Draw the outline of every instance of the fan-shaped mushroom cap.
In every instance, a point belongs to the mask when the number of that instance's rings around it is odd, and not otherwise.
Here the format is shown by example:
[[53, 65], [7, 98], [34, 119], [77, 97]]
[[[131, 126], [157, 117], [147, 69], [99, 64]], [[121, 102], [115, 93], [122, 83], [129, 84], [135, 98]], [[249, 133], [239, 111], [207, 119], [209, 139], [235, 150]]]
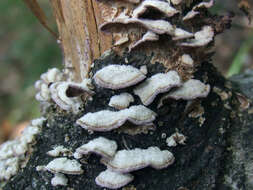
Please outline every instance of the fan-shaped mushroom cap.
[[148, 8], [152, 8], [157, 10], [163, 13], [167, 16], [170, 17], [174, 15], [179, 12], [179, 11], [174, 8], [170, 6], [170, 3], [162, 1], [152, 0], [144, 0], [133, 12], [133, 18], [139, 18], [139, 16], [145, 12]]
[[78, 175], [83, 173], [83, 170], [81, 168], [81, 164], [79, 163], [75, 160], [71, 160], [66, 158], [67, 157], [63, 157], [61, 158], [57, 158], [48, 163], [45, 169], [53, 173], [62, 173], [67, 174]]
[[211, 42], [212, 40], [213, 42], [214, 32], [214, 31], [212, 27], [210, 26], [204, 26], [201, 31], [195, 33], [194, 36], [195, 38], [186, 42], [181, 43], [180, 46], [197, 47], [204, 46]]
[[131, 45], [129, 49], [131, 49], [128, 51], [132, 51], [131, 50], [136, 48], [142, 44], [149, 41], [158, 41], [159, 39], [159, 35], [158, 35], [151, 31], [148, 31], [148, 32], [144, 34], [142, 38], [132, 45]]
[[173, 5], [178, 5], [183, 1], [181, 0], [169, 0], [171, 1]]
[[121, 24], [125, 25], [130, 24], [137, 24], [155, 33], [160, 34], [166, 34], [173, 35], [174, 33], [175, 28], [168, 22], [163, 20], [154, 20], [144, 19], [130, 18], [126, 16], [122, 16], [122, 15], [118, 17], [111, 21], [103, 23], [104, 24], [100, 25], [100, 30], [105, 31], [103, 30], [108, 30], [108, 29], [113, 27], [118, 24], [121, 25]]
[[186, 31], [180, 28], [176, 28], [175, 30], [174, 37], [171, 39], [176, 40], [180, 40], [193, 37], [194, 35], [195, 34]]
[[150, 78], [149, 78], [145, 81], [139, 85], [134, 89], [134, 93], [139, 96], [141, 100], [144, 105], [148, 105], [152, 103], [152, 102], [159, 93], [163, 93], [168, 91], [173, 87], [179, 86], [181, 85], [181, 81], [179, 76], [177, 72], [175, 71], [170, 71], [167, 73], [159, 73], [154, 75]]
[[131, 174], [123, 174], [111, 171], [112, 170], [107, 169], [99, 174], [99, 176], [97, 176], [95, 180], [97, 185], [111, 189], [117, 189], [122, 187], [126, 185], [131, 182], [134, 178]]
[[117, 112], [105, 110], [93, 113], [89, 113], [85, 114], [82, 118], [78, 119], [76, 123], [80, 125], [84, 128], [88, 130], [99, 131], [109, 131], [113, 129], [117, 128], [121, 126], [128, 120], [133, 123], [137, 125], [140, 125], [149, 123], [155, 120], [156, 114], [151, 110], [141, 105], [137, 105], [139, 106], [131, 106], [130, 108], [122, 110]]
[[136, 84], [146, 78], [146, 76], [138, 69], [132, 66], [128, 65], [109, 65], [96, 72], [94, 79], [97, 85], [98, 85], [104, 88], [117, 89], [125, 88]]
[[103, 137], [99, 137], [99, 138], [94, 139], [90, 141], [86, 144], [82, 145], [82, 146], [76, 149], [76, 153], [80, 154], [84, 154], [95, 153], [100, 155], [103, 157], [108, 158], [112, 158], [114, 155], [117, 149], [117, 144], [115, 141], [109, 140]]
[[51, 180], [51, 184], [54, 186], [58, 186], [59, 185], [63, 186], [67, 186], [68, 180], [64, 174], [56, 173], [55, 175]]
[[147, 149], [140, 149], [138, 148], [130, 150], [121, 150], [116, 153], [112, 160], [102, 160], [102, 161], [108, 168], [109, 169], [113, 171], [122, 173], [126, 173], [144, 168], [148, 166], [150, 166], [156, 169], [160, 169], [165, 168], [174, 163], [175, 158], [174, 157], [172, 153], [167, 150], [165, 150], [161, 151], [158, 147], [150, 147]]
[[128, 93], [120, 93], [122, 94], [112, 96], [109, 103], [109, 106], [113, 107], [120, 110], [123, 109], [127, 108], [131, 102], [134, 102], [134, 99], [132, 95]]
[[79, 108], [80, 107], [82, 102], [79, 96], [86, 93], [86, 94], [91, 95], [94, 93], [94, 92], [90, 90], [91, 81], [88, 78], [86, 81], [85, 79], [82, 83], [64, 82], [59, 82], [53, 83], [50, 87], [50, 91], [52, 98], [57, 105], [64, 110], [68, 110], [67, 111], [71, 110], [74, 112], [78, 112]]
[[191, 79], [187, 81], [182, 85], [182, 86], [175, 90], [170, 92], [163, 97], [162, 96], [161, 102], [166, 99], [170, 98], [178, 100], [181, 99], [188, 100], [192, 100], [198, 98], [203, 98], [207, 96], [209, 94], [210, 90], [210, 85], [206, 85], [200, 81], [195, 79]]

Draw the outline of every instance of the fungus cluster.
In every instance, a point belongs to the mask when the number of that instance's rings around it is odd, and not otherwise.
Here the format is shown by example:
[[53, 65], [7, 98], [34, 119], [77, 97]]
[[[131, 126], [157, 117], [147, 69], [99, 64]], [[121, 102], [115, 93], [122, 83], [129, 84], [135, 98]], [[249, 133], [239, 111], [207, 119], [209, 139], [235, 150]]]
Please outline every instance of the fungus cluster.
[[92, 96], [93, 94], [91, 82], [89, 79], [84, 79], [81, 83], [69, 82], [65, 81], [63, 73], [58, 70], [59, 69], [53, 68], [53, 69], [49, 69], [46, 73], [41, 74], [41, 79], [36, 82], [35, 84], [35, 88], [37, 92], [36, 96], [35, 96], [37, 100], [41, 103], [42, 106], [47, 107], [51, 104], [52, 101], [56, 103], [61, 109], [72, 112], [76, 113], [79, 112], [80, 107], [82, 103], [81, 95]]
[[45, 119], [43, 118], [37, 118], [39, 119], [32, 120], [30, 125], [25, 128], [21, 136], [18, 138], [14, 140], [10, 141], [8, 141], [0, 146], [0, 181], [4, 180], [8, 180], [18, 172], [20, 168], [25, 166], [30, 156], [25, 154], [32, 151], [32, 145], [35, 141], [35, 137], [40, 131], [42, 124]]
[[[48, 71], [35, 86], [38, 91], [37, 100], [47, 102], [53, 101], [63, 110], [77, 113], [84, 103], [86, 97], [90, 97], [104, 88], [106, 92], [111, 92], [110, 102], [103, 103], [103, 107], [99, 109], [83, 110], [84, 115], [75, 122], [86, 130], [93, 132], [97, 137], [76, 149], [72, 160], [65, 157], [56, 158], [47, 164], [44, 168], [56, 175], [51, 182], [53, 186], [67, 184], [67, 179], [63, 174], [84, 174], [81, 165], [76, 159], [81, 159], [83, 155], [97, 154], [101, 156], [101, 163], [108, 167], [98, 175], [95, 180], [96, 184], [102, 187], [113, 189], [121, 188], [135, 179], [131, 172], [148, 167], [156, 169], [164, 169], [174, 163], [175, 158], [173, 154], [167, 150], [163, 150], [155, 143], [144, 149], [136, 147], [118, 150], [117, 142], [113, 139], [110, 140], [104, 137], [102, 132], [115, 131], [122, 132], [126, 131], [134, 135], [139, 134], [135, 131], [156, 130], [156, 120], [160, 118], [154, 110], [166, 105], [167, 98], [176, 101], [181, 99], [189, 101], [206, 97], [210, 91], [210, 86], [190, 76], [185, 78], [179, 71], [178, 67], [185, 67], [194, 68], [199, 56], [193, 53], [198, 51], [187, 51], [187, 55], [182, 53], [184, 49], [207, 47], [213, 40], [215, 33], [213, 26], [206, 23], [191, 29], [188, 24], [196, 15], [201, 15], [203, 10], [210, 8], [213, 4], [213, 0], [192, 6], [192, 10], [185, 14], [185, 8], [186, 2], [181, 0], [162, 1], [158, 0], [124, 0], [126, 5], [132, 6], [113, 7], [117, 10], [113, 17], [100, 25], [99, 29], [104, 32], [113, 31], [114, 46], [121, 47], [127, 47], [129, 52], [136, 50], [145, 43], [159, 43], [159, 52], [154, 54], [159, 55], [160, 51], [165, 51], [165, 58], [171, 64], [163, 63], [165, 71], [149, 73], [147, 65], [130, 64], [132, 62], [107, 64], [99, 69], [95, 67], [95, 73], [89, 73], [90, 79], [85, 79], [80, 83], [64, 80], [63, 76], [58, 70]], [[177, 132], [166, 139], [168, 146], [184, 145], [186, 140], [184, 135]], [[68, 149], [59, 146], [46, 153], [50, 156], [68, 156]], [[155, 20], [147, 16], [155, 10], [154, 14]], [[167, 57], [173, 54], [177, 56], [174, 60]], [[133, 32], [132, 28], [139, 29], [138, 35]], [[160, 40], [164, 40], [164, 47], [160, 47]], [[172, 49], [177, 51], [168, 53]], [[150, 48], [147, 44], [144, 49]], [[154, 106], [158, 101], [158, 107]], [[173, 67], [173, 63], [177, 68]]]

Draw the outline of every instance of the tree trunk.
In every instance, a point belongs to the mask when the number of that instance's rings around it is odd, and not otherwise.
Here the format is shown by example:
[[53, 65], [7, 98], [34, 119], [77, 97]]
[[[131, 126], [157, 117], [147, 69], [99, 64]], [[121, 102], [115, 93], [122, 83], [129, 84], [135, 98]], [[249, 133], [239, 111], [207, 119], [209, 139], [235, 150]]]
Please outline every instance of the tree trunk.
[[[118, 150], [146, 149], [153, 147], [172, 152], [175, 159], [174, 163], [163, 168], [157, 168], [151, 162], [147, 163], [143, 169], [137, 169], [129, 172], [134, 178], [132, 182], [119, 186], [124, 190], [153, 190], [158, 189], [165, 190], [169, 189], [174, 190], [251, 189], [250, 173], [251, 163], [247, 153], [253, 150], [249, 140], [252, 120], [248, 106], [248, 100], [242, 94], [238, 94], [232, 84], [242, 88], [242, 81], [236, 80], [232, 83], [223, 78], [210, 63], [214, 36], [230, 26], [230, 17], [211, 15], [207, 9], [212, 6], [212, 1], [201, 5], [201, 1], [172, 1], [171, 5], [163, 1], [146, 1], [142, 2], [131, 0], [108, 1], [82, 0], [69, 1], [51, 0], [60, 35], [59, 40], [64, 56], [65, 81], [47, 81], [50, 92], [45, 114], [46, 119], [32, 147], [32, 151], [27, 154], [30, 158], [25, 167], [21, 170], [4, 186], [4, 190], [27, 189], [63, 189], [58, 186], [52, 186], [51, 181], [53, 174], [45, 170], [37, 172], [36, 167], [46, 165], [54, 159], [46, 153], [57, 145], [61, 145], [75, 152], [77, 148], [99, 137], [103, 137], [115, 141], [118, 146]], [[120, 66], [125, 65], [136, 68], [146, 77], [146, 81], [160, 73], [168, 73], [172, 70], [176, 71], [181, 80], [180, 85], [184, 85], [192, 78], [202, 82], [208, 94], [190, 97], [191, 93], [197, 93], [199, 89], [183, 94], [185, 98], [173, 97], [170, 93], [182, 88], [175, 85], [173, 89], [156, 88], [149, 101], [142, 100], [141, 92], [136, 94], [139, 84], [148, 85], [144, 82], [137, 82], [131, 85], [115, 89], [111, 86], [96, 79], [96, 74], [112, 65]], [[133, 117], [139, 114], [125, 118], [123, 124], [116, 129], [98, 131], [94, 128], [87, 130], [88, 125], [81, 127], [75, 122], [83, 116], [105, 110], [126, 113], [108, 105], [111, 97], [123, 93], [133, 94], [133, 100], [129, 109], [135, 105], [145, 105], [145, 109], [151, 110], [156, 113], [152, 125], [138, 121], [134, 121]], [[102, 189], [101, 184], [95, 182], [95, 178], [109, 166], [100, 162], [101, 155], [90, 154], [79, 160], [84, 171], [83, 175], [67, 175], [68, 183], [66, 189], [84, 189], [89, 190]], [[85, 87], [94, 86], [82, 98], [82, 105], [77, 112], [62, 106], [55, 100], [53, 92], [57, 94], [57, 89], [53, 89], [52, 85], [67, 85], [66, 96], [65, 100], [75, 102], [75, 98], [85, 91], [82, 87], [72, 87], [92, 78], [92, 83]], [[168, 146], [166, 139], [176, 132], [182, 134], [187, 138], [185, 144], [177, 139], [178, 146]], [[114, 70], [104, 75], [109, 78], [114, 76]], [[119, 81], [129, 74], [127, 70], [118, 79]], [[184, 17], [191, 11], [192, 17]], [[164, 81], [160, 80], [156, 85], [161, 85]], [[246, 92], [247, 87], [238, 91]], [[103, 187], [113, 189], [108, 184]], [[171, 98], [165, 98], [166, 93]]]

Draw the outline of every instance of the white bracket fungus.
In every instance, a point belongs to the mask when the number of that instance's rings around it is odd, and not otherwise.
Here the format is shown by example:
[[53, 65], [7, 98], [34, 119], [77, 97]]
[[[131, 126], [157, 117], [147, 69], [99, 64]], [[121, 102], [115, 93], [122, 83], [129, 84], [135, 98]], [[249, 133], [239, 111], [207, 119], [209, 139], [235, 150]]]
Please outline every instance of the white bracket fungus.
[[130, 108], [122, 110], [117, 112], [105, 110], [93, 113], [89, 113], [85, 114], [82, 118], [78, 119], [76, 123], [88, 130], [97, 131], [109, 131], [113, 129], [115, 129], [121, 126], [122, 125], [128, 120], [136, 125], [140, 125], [150, 123], [155, 120], [156, 114], [151, 110], [141, 105], [137, 105], [139, 106], [131, 106]]
[[180, 28], [176, 28], [174, 33], [174, 37], [171, 39], [176, 40], [180, 40], [193, 37], [194, 35], [195, 34], [186, 31]]
[[99, 185], [99, 186], [111, 189], [117, 189], [122, 187], [126, 185], [131, 182], [134, 178], [131, 174], [123, 174], [111, 171], [112, 170], [107, 169], [107, 170], [100, 173], [99, 176], [97, 176], [95, 180], [97, 185]]
[[85, 79], [82, 83], [64, 82], [59, 82], [53, 83], [50, 87], [50, 91], [52, 98], [57, 105], [62, 109], [67, 111], [71, 111], [71, 110], [75, 113], [77, 113], [82, 103], [82, 101], [79, 95], [86, 94], [90, 96], [94, 94], [94, 92], [90, 90], [91, 86], [91, 82], [88, 78], [86, 81]]
[[47, 155], [54, 157], [58, 157], [59, 155], [68, 156], [71, 154], [71, 151], [68, 149], [62, 146], [57, 146], [53, 148], [54, 149], [49, 151], [48, 150]]
[[214, 31], [212, 27], [210, 26], [204, 26], [201, 31], [195, 33], [194, 35], [194, 39], [187, 41], [189, 42], [184, 42], [179, 45], [183, 46], [192, 47], [197, 47], [204, 46], [208, 44], [212, 41], [213, 41], [214, 33]]
[[177, 144], [185, 145], [186, 137], [182, 134], [177, 132], [173, 134], [165, 140], [167, 141], [166, 142], [169, 147], [173, 147], [177, 146]]
[[112, 160], [106, 160], [102, 159], [102, 161], [107, 167], [109, 169], [116, 172], [125, 173], [138, 170], [146, 167], [150, 166], [156, 169], [161, 169], [165, 168], [174, 163], [175, 158], [174, 157], [172, 153], [167, 150], [165, 150], [161, 151], [158, 147], [150, 147], [147, 149], [140, 149], [138, 148], [130, 150], [121, 150], [116, 153]]
[[126, 16], [122, 16], [122, 15], [118, 17], [111, 21], [103, 23], [104, 24], [100, 25], [100, 30], [104, 31], [115, 26], [117, 24], [121, 24], [125, 25], [130, 24], [137, 24], [147, 29], [148, 30], [153, 32], [157, 34], [165, 34], [174, 35], [174, 31], [175, 29], [169, 22], [162, 20], [156, 20], [144, 19], [130, 18]]
[[67, 186], [68, 180], [64, 174], [56, 173], [55, 175], [51, 180], [51, 184], [54, 186], [58, 186], [59, 185], [63, 186]]
[[153, 0], [144, 0], [133, 12], [133, 18], [139, 18], [140, 16], [141, 15], [146, 12], [148, 8], [152, 8], [157, 10], [163, 13], [167, 16], [170, 17], [178, 13], [179, 11], [174, 8], [170, 6], [170, 3], [161, 1]]
[[146, 77], [140, 70], [132, 66], [128, 65], [109, 65], [96, 72], [95, 76], [94, 77], [95, 83], [104, 88], [117, 89], [125, 88], [136, 84], [145, 79]]
[[152, 103], [152, 102], [159, 93], [163, 93], [168, 91], [173, 87], [180, 86], [181, 84], [181, 82], [180, 77], [176, 71], [170, 71], [167, 73], [159, 73], [154, 75], [150, 78], [149, 78], [145, 81], [139, 85], [134, 89], [134, 93], [139, 96], [141, 100], [144, 105], [148, 105]]
[[201, 12], [197, 11], [197, 10], [205, 8], [207, 9], [212, 7], [214, 4], [214, 0], [210, 0], [210, 2], [202, 2], [193, 7], [194, 8], [183, 17], [183, 21], [188, 20], [193, 18]]
[[198, 98], [202, 98], [207, 97], [210, 91], [210, 85], [206, 85], [200, 81], [195, 79], [191, 79], [187, 81], [182, 85], [182, 86], [170, 92], [161, 98], [161, 99], [158, 106], [159, 108], [162, 104], [163, 106], [163, 101], [169, 98], [175, 99], [177, 100], [181, 99], [188, 100], [192, 100]]
[[159, 39], [159, 35], [158, 35], [151, 31], [149, 31], [145, 33], [142, 38], [132, 45], [130, 46], [129, 51], [138, 47], [144, 43], [150, 41], [158, 41]]
[[113, 107], [120, 110], [123, 109], [127, 108], [131, 102], [134, 102], [134, 99], [132, 95], [128, 93], [120, 93], [122, 94], [112, 96], [109, 103], [109, 106]]
[[40, 128], [44, 119], [45, 118], [41, 118], [33, 120], [32, 120], [30, 125], [25, 128], [21, 136], [17, 139], [3, 143], [0, 147], [0, 181], [3, 180], [8, 180], [17, 173], [19, 169], [21, 166], [26, 164], [26, 162], [29, 158], [30, 157], [26, 155], [26, 152], [30, 151], [30, 145], [34, 140], [36, 135], [40, 132]]
[[35, 97], [38, 101], [43, 102], [48, 102], [50, 99], [50, 95], [49, 86], [51, 83], [58, 82], [63, 80], [63, 75], [57, 68], [54, 68], [50, 69], [45, 73], [42, 74], [40, 78], [41, 78], [40, 80], [36, 81], [35, 86], [35, 90], [36, 88], [37, 93]]
[[53, 173], [62, 173], [67, 174], [78, 175], [83, 173], [83, 170], [81, 168], [81, 164], [79, 163], [75, 160], [71, 160], [66, 158], [67, 157], [63, 157], [61, 158], [57, 158], [48, 163], [45, 169]]
[[76, 153], [81, 154], [79, 155], [86, 154], [95, 153], [109, 159], [113, 157], [117, 149], [117, 144], [115, 141], [109, 140], [103, 137], [99, 137], [99, 138], [94, 139], [90, 141], [86, 144], [85, 144], [80, 147], [76, 149]]

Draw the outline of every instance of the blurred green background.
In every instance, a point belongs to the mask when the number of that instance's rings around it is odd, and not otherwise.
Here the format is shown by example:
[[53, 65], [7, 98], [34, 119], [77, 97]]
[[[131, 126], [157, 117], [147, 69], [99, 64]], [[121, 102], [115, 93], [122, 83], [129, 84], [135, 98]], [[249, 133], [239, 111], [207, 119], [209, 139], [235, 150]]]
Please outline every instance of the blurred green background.
[[[39, 79], [40, 74], [44, 72], [49, 68], [56, 67], [61, 67], [61, 52], [54, 38], [37, 20], [21, 0], [1, 0], [0, 3], [0, 82], [0, 143], [8, 137], [10, 133], [9, 131], [23, 122], [39, 116], [39, 104], [34, 100], [35, 91], [33, 85], [36, 80]], [[214, 63], [225, 76], [230, 76], [248, 68], [252, 68], [252, 56], [253, 34], [252, 25], [248, 25], [248, 21], [236, 7], [235, 1], [227, 0], [220, 1], [212, 10], [214, 12], [224, 13], [227, 11], [234, 11], [236, 15], [232, 29], [217, 37], [216, 42], [216, 48], [217, 52], [214, 58]], [[40, 4], [45, 11], [49, 20], [51, 28], [57, 31], [48, 1], [38, 0]]]

